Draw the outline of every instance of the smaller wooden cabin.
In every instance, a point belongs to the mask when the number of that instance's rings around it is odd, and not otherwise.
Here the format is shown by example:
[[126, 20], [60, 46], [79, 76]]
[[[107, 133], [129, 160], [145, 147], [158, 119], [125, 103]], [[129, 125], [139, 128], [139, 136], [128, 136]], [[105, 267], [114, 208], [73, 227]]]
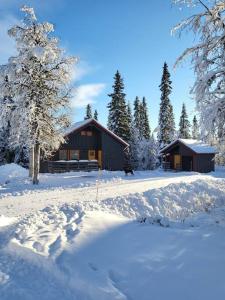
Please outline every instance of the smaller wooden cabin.
[[215, 167], [215, 155], [217, 152], [215, 147], [209, 145], [197, 140], [189, 139], [177, 139], [162, 149], [160, 153], [162, 160], [162, 165], [165, 170], [189, 171], [193, 171], [203, 173], [214, 171]]
[[53, 173], [58, 172], [87, 170], [87, 171], [99, 169], [98, 168], [110, 170], [123, 170], [125, 155], [125, 151], [129, 148], [129, 144], [99, 123], [99, 122], [94, 119], [89, 119], [75, 123], [65, 131], [64, 137], [66, 141], [53, 155], [50, 160], [41, 162], [41, 167], [40, 172], [48, 172]]

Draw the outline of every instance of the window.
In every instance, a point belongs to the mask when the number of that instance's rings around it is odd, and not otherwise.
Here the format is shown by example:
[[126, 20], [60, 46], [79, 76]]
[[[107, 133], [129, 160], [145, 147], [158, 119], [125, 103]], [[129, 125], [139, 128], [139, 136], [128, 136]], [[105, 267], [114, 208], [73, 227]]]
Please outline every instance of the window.
[[70, 160], [79, 160], [79, 150], [70, 150]]
[[67, 150], [59, 150], [59, 160], [67, 160]]
[[91, 131], [87, 131], [87, 136], [92, 136], [92, 132]]
[[81, 131], [81, 136], [92, 136], [93, 135], [92, 131]]
[[88, 153], [88, 159], [91, 160], [95, 160], [96, 159], [95, 154], [95, 150], [89, 150]]

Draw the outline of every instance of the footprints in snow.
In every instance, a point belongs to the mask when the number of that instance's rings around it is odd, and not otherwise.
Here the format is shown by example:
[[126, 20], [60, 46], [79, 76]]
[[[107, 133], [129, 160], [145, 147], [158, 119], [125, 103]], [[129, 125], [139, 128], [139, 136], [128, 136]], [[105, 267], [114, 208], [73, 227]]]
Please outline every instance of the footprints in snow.
[[72, 206], [64, 205], [61, 207], [51, 206], [46, 208], [31, 215], [22, 220], [15, 231], [13, 241], [24, 247], [28, 248], [42, 255], [48, 256], [55, 257], [59, 254], [64, 246], [71, 240], [72, 240], [79, 231], [78, 226], [82, 219], [84, 215], [84, 213], [80, 207], [76, 205]]

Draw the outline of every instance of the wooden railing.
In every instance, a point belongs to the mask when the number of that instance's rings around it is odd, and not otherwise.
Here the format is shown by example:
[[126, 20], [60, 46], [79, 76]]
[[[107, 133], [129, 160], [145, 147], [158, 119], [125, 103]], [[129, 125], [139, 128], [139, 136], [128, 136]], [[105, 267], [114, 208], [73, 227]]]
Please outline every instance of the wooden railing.
[[162, 166], [165, 171], [167, 171], [171, 170], [171, 163], [169, 162], [162, 162]]
[[41, 172], [46, 173], [61, 173], [75, 171], [95, 171], [99, 169], [98, 162], [99, 161], [44, 161], [42, 164], [41, 168]]

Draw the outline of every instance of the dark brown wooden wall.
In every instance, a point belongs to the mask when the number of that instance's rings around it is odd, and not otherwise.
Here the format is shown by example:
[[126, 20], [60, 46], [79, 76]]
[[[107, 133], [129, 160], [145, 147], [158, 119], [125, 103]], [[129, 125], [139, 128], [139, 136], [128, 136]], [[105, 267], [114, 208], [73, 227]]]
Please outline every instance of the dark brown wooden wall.
[[213, 154], [197, 154], [196, 157], [196, 170], [197, 172], [206, 173], [210, 172], [215, 170], [215, 160], [214, 162], [215, 155]]
[[[126, 146], [118, 141], [118, 140], [103, 130], [94, 126], [88, 126], [78, 131], [73, 133], [67, 136], [67, 143], [61, 145], [59, 149], [62, 150], [80, 150], [80, 159], [88, 159], [88, 150], [96, 150], [96, 154], [98, 153], [98, 149], [102, 151], [102, 159], [103, 169], [114, 170], [122, 170], [124, 165], [124, 151], [123, 151]], [[92, 131], [94, 136], [81, 136], [81, 130], [88, 131]], [[52, 160], [59, 160], [59, 151], [57, 151], [52, 158]]]
[[124, 148], [126, 147], [114, 138], [108, 134], [104, 132], [102, 132], [102, 143], [103, 163], [103, 167], [104, 169], [115, 170], [122, 170], [124, 166]]
[[213, 154], [197, 154], [190, 149], [186, 146], [181, 143], [177, 143], [177, 145], [175, 145], [165, 151], [164, 154], [170, 153], [171, 155], [169, 159], [168, 159], [171, 163], [172, 168], [173, 168], [174, 162], [174, 154], [179, 154], [182, 156], [188, 156], [192, 157], [193, 164], [192, 166], [194, 171], [202, 173], [205, 173], [210, 172], [215, 170], [215, 164], [214, 159], [215, 155]]

